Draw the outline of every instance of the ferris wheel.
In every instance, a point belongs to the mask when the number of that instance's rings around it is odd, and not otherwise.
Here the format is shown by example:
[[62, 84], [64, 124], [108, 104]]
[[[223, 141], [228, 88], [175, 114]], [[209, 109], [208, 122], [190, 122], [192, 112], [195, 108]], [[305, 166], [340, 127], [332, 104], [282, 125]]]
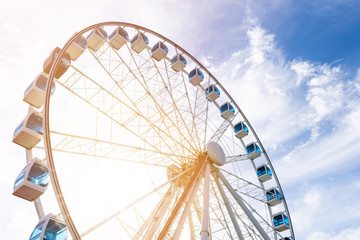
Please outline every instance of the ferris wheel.
[[[73, 35], [62, 49], [56, 47], [44, 62], [43, 69], [25, 91], [23, 100], [29, 104], [29, 113], [14, 131], [13, 141], [26, 149], [27, 164], [15, 180], [13, 195], [34, 202], [40, 220], [30, 235], [30, 240], [41, 239], [209, 239], [295, 239], [287, 204], [275, 171], [263, 146], [251, 125], [237, 104], [217, 79], [195, 58], [171, 40], [147, 28], [123, 22], [106, 22], [90, 26]], [[51, 193], [45, 191], [48, 187], [53, 188], [58, 212], [46, 212]]]

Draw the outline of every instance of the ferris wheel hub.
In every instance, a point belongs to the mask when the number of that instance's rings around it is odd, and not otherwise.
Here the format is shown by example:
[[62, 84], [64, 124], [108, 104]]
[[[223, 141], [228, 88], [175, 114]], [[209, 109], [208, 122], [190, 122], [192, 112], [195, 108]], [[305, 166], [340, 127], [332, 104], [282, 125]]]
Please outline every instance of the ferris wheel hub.
[[225, 164], [226, 162], [225, 154], [221, 146], [216, 142], [209, 142], [207, 145], [207, 152], [210, 159], [213, 163], [219, 166], [221, 166]]

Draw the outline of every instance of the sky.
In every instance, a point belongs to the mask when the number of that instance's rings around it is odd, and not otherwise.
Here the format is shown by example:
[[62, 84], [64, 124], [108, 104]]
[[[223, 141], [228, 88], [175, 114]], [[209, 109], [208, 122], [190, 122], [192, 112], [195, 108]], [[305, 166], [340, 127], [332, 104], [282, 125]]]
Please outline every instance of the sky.
[[297, 240], [356, 240], [360, 234], [360, 158], [360, 61], [358, 57], [360, 53], [360, 5], [357, 0], [297, 1], [290, 0], [258, 1], [245, 0], [183, 1], [137, 1], [105, 0], [100, 2], [76, 1], [55, 1], [36, 0], [32, 1], [12, 1], [2, 5], [0, 12], [0, 81], [2, 112], [0, 138], [4, 166], [0, 170], [0, 231], [4, 239], [26, 239], [38, 221], [33, 205], [11, 195], [14, 180], [25, 164], [24, 150], [11, 142], [13, 130], [24, 117], [27, 111], [27, 104], [21, 101], [25, 89], [37, 74], [44, 60], [55, 46], [62, 46], [75, 32], [98, 22], [115, 21], [134, 23], [156, 31], [180, 45], [206, 66], [217, 78], [233, 97], [252, 124], [268, 152], [285, 193]]

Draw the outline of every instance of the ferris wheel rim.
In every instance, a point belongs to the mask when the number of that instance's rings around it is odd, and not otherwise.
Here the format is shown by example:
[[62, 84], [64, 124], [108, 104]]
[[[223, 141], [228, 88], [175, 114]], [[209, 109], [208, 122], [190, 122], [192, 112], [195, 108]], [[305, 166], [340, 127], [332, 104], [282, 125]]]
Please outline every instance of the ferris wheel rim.
[[[101, 23], [95, 24], [83, 29], [71, 37], [60, 51], [52, 66], [49, 76], [49, 80], [46, 87], [46, 94], [44, 108], [44, 119], [43, 123], [44, 127], [44, 142], [46, 155], [48, 163], [51, 180], [53, 187], [56, 192], [58, 204], [59, 204], [61, 211], [71, 233], [75, 239], [81, 239], [81, 238], [72, 219], [64, 199], [62, 193], [56, 172], [52, 153], [50, 133], [49, 120], [50, 99], [51, 89], [51, 84], [54, 80], [56, 70], [67, 48], [81, 35], [89, 31], [102, 26], [122, 26], [129, 27], [149, 33], [158, 37], [164, 40], [182, 52], [187, 56], [209, 75], [210, 78], [219, 86], [236, 108], [250, 128], [257, 142], [260, 146], [265, 157], [270, 167], [274, 174], [274, 178], [283, 197], [284, 195], [280, 183], [266, 151], [256, 133], [248, 120], [231, 96], [211, 72], [194, 57], [184, 49], [169, 39], [154, 31], [138, 25], [124, 22], [103, 22]], [[284, 197], [284, 206], [288, 215], [292, 236], [294, 237], [293, 229], [286, 201]]]

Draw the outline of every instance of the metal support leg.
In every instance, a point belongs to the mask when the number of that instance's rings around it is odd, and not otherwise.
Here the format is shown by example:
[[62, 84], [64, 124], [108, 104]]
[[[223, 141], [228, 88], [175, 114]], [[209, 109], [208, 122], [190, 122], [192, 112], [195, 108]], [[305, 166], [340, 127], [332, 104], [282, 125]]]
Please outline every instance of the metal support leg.
[[194, 207], [196, 211], [196, 214], [198, 218], [199, 222], [201, 222], [202, 208], [201, 210], [200, 205], [197, 199], [196, 199], [193, 204]]
[[235, 191], [230, 184], [225, 178], [223, 174], [219, 171], [218, 170], [217, 174], [220, 179], [229, 191], [233, 197], [237, 202], [243, 210], [247, 216], [253, 224], [263, 238], [265, 240], [270, 240], [270, 238], [249, 210], [245, 204], [242, 199]]
[[205, 158], [201, 158], [203, 159], [200, 159], [199, 165], [197, 166], [193, 175], [186, 186], [182, 195], [173, 210], [168, 220], [159, 235], [158, 240], [162, 240], [165, 239], [170, 228], [174, 222], [175, 217], [179, 214], [178, 213], [182, 207], [185, 200], [189, 194], [193, 186], [195, 181], [202, 171], [203, 168], [205, 164]]
[[169, 190], [165, 193], [164, 197], [161, 199], [157, 205], [153, 210], [149, 216], [142, 225], [138, 231], [132, 239], [133, 240], [138, 240], [143, 234], [146, 229], [151, 223], [160, 209], [164, 204], [165, 203], [167, 198], [171, 193], [172, 186], [170, 186]]
[[237, 235], [239, 239], [244, 240], [244, 238], [240, 228], [234, 214], [230, 203], [220, 182], [218, 177], [215, 172], [213, 175], [217, 186], [220, 192], [222, 198], [224, 202], [226, 208], [228, 212], [235, 229]]
[[169, 193], [165, 195], [165, 198], [163, 204], [161, 204], [160, 208], [156, 215], [152, 220], [151, 224], [150, 225], [147, 230], [143, 239], [149, 239], [153, 238], [154, 233], [157, 229], [166, 212], [167, 211], [170, 204], [174, 195], [175, 190], [175, 186], [173, 184]]
[[199, 175], [193, 188], [188, 200], [187, 201], [185, 208], [180, 219], [178, 223], [178, 225], [175, 231], [172, 239], [176, 240], [180, 239], [181, 234], [183, 227], [184, 224], [187, 217], [190, 212], [192, 204], [193, 204], [194, 200], [202, 179], [201, 176], [202, 175]]
[[196, 240], [195, 231], [194, 226], [193, 219], [191, 211], [191, 208], [189, 209], [188, 218], [190, 229], [190, 239], [192, 240]]
[[208, 163], [206, 163], [205, 174], [204, 186], [203, 201], [203, 205], [202, 218], [201, 222], [202, 224], [202, 228], [200, 233], [201, 237], [201, 240], [208, 240], [209, 234], [210, 236], [209, 229], [209, 199], [210, 179], [210, 164]]

